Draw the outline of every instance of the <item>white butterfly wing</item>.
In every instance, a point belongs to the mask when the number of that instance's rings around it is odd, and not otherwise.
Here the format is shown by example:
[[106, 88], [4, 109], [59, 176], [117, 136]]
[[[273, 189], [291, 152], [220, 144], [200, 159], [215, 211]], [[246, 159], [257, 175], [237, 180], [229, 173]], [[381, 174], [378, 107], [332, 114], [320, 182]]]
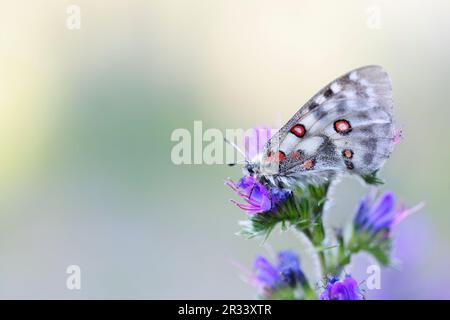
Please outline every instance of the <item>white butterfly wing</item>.
[[393, 102], [392, 97], [391, 81], [387, 73], [380, 66], [367, 66], [352, 71], [338, 78], [326, 86], [305, 104], [266, 144], [262, 157], [262, 167], [271, 172], [278, 172], [274, 175], [283, 181], [288, 178], [317, 177], [328, 177], [336, 173], [343, 172], [353, 173], [363, 176], [371, 175], [378, 170], [393, 150], [394, 129], [392, 117]]

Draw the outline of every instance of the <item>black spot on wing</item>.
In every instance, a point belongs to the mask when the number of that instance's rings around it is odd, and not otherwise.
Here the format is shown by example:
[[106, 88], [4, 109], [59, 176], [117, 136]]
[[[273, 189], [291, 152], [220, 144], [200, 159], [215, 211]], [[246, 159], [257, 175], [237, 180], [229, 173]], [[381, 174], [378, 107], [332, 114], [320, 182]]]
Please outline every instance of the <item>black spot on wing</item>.
[[374, 153], [369, 152], [365, 154], [364, 153], [363, 160], [364, 164], [366, 165], [370, 165], [372, 162], [374, 158]]
[[328, 88], [323, 94], [325, 98], [329, 98], [334, 94], [332, 89], [330, 88]]
[[338, 114], [342, 114], [346, 113], [347, 109], [348, 111], [347, 104], [346, 102], [341, 102], [336, 106], [336, 110]]
[[322, 144], [319, 148], [318, 156], [317, 156], [319, 161], [325, 165], [332, 167], [339, 161], [339, 158], [336, 147], [329, 137], [325, 136], [321, 136], [324, 138], [324, 142]]
[[377, 147], [377, 143], [378, 143], [376, 138], [368, 138], [361, 141], [362, 145], [364, 145], [367, 149], [371, 150], [375, 150]]
[[373, 129], [372, 126], [365, 126], [358, 129], [363, 133], [367, 134], [371, 134], [373, 133]]
[[327, 112], [322, 108], [318, 108], [313, 112], [313, 116], [314, 116], [316, 120], [319, 120], [327, 115]]
[[309, 105], [308, 110], [311, 111], [315, 109], [319, 106], [319, 104], [315, 102], [313, 102]]
[[351, 170], [354, 169], [354, 165], [352, 161], [348, 160], [345, 160], [345, 164], [347, 168], [347, 169]]
[[350, 79], [350, 73], [348, 73], [348, 74], [344, 76], [340, 79], [340, 83], [343, 85], [348, 85], [354, 82], [354, 81]]
[[369, 120], [371, 117], [369, 113], [367, 112], [362, 112], [358, 113], [358, 118], [361, 120]]

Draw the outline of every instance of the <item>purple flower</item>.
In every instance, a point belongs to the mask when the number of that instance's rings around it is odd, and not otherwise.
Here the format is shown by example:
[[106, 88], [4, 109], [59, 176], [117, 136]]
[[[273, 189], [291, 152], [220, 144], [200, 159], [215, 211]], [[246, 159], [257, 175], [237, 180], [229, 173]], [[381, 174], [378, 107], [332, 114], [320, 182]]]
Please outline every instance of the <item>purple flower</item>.
[[255, 280], [255, 284], [259, 287], [263, 289], [267, 289], [269, 288], [273, 289], [277, 287], [282, 284], [282, 279], [280, 274], [276, 267], [271, 264], [265, 257], [261, 256], [257, 256], [254, 262], [255, 275], [254, 276]]
[[375, 195], [372, 193], [367, 194], [360, 202], [354, 221], [355, 226], [358, 231], [365, 230], [373, 234], [384, 231], [389, 234], [390, 229], [411, 214], [421, 209], [425, 205], [421, 203], [410, 209], [405, 208], [403, 204], [396, 205], [395, 200], [395, 195], [391, 192], [384, 192], [375, 202]]
[[285, 251], [280, 251], [278, 255], [278, 263], [277, 268], [282, 277], [283, 281], [293, 287], [298, 283], [303, 284], [306, 280], [304, 275], [300, 268], [300, 264], [299, 259], [297, 255], [294, 251], [287, 250]]
[[272, 187], [271, 189], [270, 187], [270, 193], [272, 197], [274, 203], [277, 204], [283, 201], [284, 201], [290, 196], [291, 192], [291, 191], [279, 189], [279, 188]]
[[[274, 187], [268, 188], [262, 184], [252, 176], [245, 176], [236, 183], [229, 179], [224, 183], [235, 191], [246, 203], [239, 203], [233, 200], [231, 201], [249, 214], [252, 215], [272, 210], [275, 206], [288, 198], [291, 192], [280, 189]], [[266, 143], [272, 135], [272, 130], [266, 126], [260, 126], [249, 130], [245, 137], [245, 155], [247, 159], [253, 157], [262, 151]]]
[[286, 287], [295, 287], [298, 285], [302, 285], [306, 283], [306, 279], [300, 267], [299, 259], [297, 254], [289, 249], [278, 253], [277, 265], [274, 265], [268, 261], [264, 256], [257, 256], [254, 262], [254, 267], [255, 271], [252, 283], [258, 287], [264, 296], [268, 296], [278, 289]]
[[331, 277], [327, 277], [327, 283], [324, 290], [320, 296], [320, 300], [361, 300], [362, 298], [358, 285], [355, 279], [350, 276], [346, 276], [344, 280], [341, 281], [335, 276]]
[[251, 215], [272, 210], [279, 203], [287, 199], [290, 194], [290, 191], [286, 191], [276, 188], [272, 188], [268, 189], [253, 177], [251, 176], [245, 176], [236, 183], [229, 179], [226, 181], [226, 185], [230, 186], [246, 203], [246, 204], [239, 203], [233, 200], [230, 200], [240, 208], [244, 210]]

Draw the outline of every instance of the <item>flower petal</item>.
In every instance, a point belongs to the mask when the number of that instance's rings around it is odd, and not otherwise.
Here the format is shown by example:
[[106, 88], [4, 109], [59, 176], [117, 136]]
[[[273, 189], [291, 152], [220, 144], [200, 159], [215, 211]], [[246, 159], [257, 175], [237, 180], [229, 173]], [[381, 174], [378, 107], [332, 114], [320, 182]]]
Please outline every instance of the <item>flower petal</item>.
[[259, 283], [263, 287], [267, 286], [270, 287], [274, 287], [281, 283], [281, 279], [280, 275], [278, 271], [267, 259], [262, 256], [257, 256], [254, 262], [254, 267], [256, 270], [256, 274], [255, 276]]
[[279, 262], [277, 268], [280, 273], [283, 277], [283, 281], [287, 282], [289, 285], [294, 286], [298, 283], [304, 284], [305, 280], [305, 277], [303, 273], [300, 268], [300, 264], [298, 255], [294, 251], [288, 250], [278, 252], [278, 258]]
[[320, 298], [322, 300], [360, 300], [361, 296], [356, 280], [349, 276], [348, 276], [342, 281], [338, 281], [336, 277], [333, 277], [333, 282], [328, 282], [324, 291], [321, 293]]
[[396, 211], [395, 216], [393, 223], [393, 225], [395, 225], [399, 223], [405, 219], [405, 218], [414, 213], [421, 210], [425, 205], [425, 202], [420, 202], [420, 203], [413, 207], [408, 209], [403, 207], [403, 205]]
[[395, 209], [394, 211], [395, 202], [395, 198], [393, 192], [384, 192], [379, 198], [375, 205], [371, 209], [366, 222], [365, 225], [366, 228], [375, 232], [387, 227], [391, 225], [395, 215]]

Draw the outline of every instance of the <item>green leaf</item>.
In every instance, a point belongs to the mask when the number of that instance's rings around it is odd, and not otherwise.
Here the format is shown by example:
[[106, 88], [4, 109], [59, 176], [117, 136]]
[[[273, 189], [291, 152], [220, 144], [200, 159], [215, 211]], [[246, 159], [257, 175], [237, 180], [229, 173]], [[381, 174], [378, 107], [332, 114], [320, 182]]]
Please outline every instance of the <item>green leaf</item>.
[[316, 247], [317, 252], [325, 251], [333, 249], [339, 247], [339, 245], [332, 245], [328, 246], [320, 246]]
[[362, 176], [361, 176], [366, 183], [370, 185], [380, 185], [384, 184], [384, 181], [381, 179], [377, 177], [377, 171], [375, 171], [370, 174]]
[[371, 254], [382, 266], [386, 266], [390, 265], [390, 256], [392, 245], [392, 241], [389, 237], [385, 239], [373, 242], [366, 246], [363, 246], [361, 249]]
[[273, 293], [270, 298], [272, 300], [296, 300], [296, 296], [295, 291], [293, 288], [288, 287], [277, 290]]
[[360, 251], [364, 251], [372, 255], [382, 266], [386, 266], [390, 265], [390, 258], [392, 246], [392, 239], [386, 236], [381, 232], [377, 233], [373, 235], [367, 231], [363, 232], [354, 230], [354, 236], [352, 240], [352, 245], [348, 245], [352, 253], [356, 253]]

